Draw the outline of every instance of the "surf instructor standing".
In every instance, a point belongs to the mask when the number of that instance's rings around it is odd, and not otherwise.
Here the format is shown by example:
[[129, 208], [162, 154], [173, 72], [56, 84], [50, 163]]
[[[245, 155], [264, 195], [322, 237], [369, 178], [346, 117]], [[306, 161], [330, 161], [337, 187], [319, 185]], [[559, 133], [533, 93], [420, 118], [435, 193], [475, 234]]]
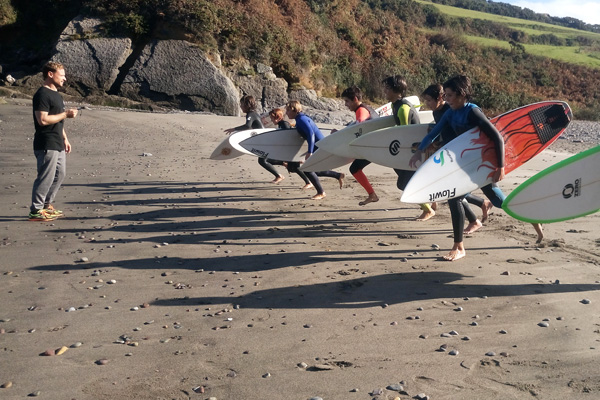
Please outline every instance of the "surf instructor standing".
[[32, 199], [29, 217], [29, 221], [46, 221], [53, 220], [63, 215], [62, 211], [56, 210], [52, 204], [66, 174], [66, 154], [70, 153], [72, 148], [64, 128], [64, 120], [68, 118], [75, 118], [77, 114], [77, 109], [66, 109], [62, 97], [57, 90], [62, 87], [66, 81], [65, 70], [62, 64], [55, 62], [48, 62], [42, 69], [44, 81], [43, 86], [38, 89], [33, 99], [33, 116], [35, 128], [35, 133], [33, 146], [35, 156], [37, 160], [37, 177], [33, 184]]

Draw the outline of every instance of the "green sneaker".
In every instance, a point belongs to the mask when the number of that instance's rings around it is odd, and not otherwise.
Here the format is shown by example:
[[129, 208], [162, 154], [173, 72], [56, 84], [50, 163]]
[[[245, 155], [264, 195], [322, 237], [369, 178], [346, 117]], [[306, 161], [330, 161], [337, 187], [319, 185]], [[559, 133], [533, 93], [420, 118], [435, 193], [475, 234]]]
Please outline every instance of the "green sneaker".
[[48, 215], [53, 216], [57, 218], [59, 217], [63, 217], [64, 215], [63, 211], [55, 209], [52, 205], [48, 205], [44, 210]]
[[50, 214], [45, 210], [42, 209], [35, 212], [30, 212], [29, 217], [29, 221], [50, 221], [54, 220], [59, 217]]

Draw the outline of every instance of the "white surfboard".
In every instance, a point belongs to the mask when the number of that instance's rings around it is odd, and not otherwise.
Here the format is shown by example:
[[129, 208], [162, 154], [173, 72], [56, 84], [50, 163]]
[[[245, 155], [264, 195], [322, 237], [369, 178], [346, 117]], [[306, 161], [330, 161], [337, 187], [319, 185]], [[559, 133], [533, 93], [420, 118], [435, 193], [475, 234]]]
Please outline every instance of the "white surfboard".
[[316, 172], [329, 170], [337, 168], [343, 166], [352, 162], [354, 158], [345, 157], [336, 155], [319, 148], [300, 166], [300, 170], [310, 172]]
[[[393, 116], [387, 116], [366, 121], [356, 124], [350, 125], [330, 135], [319, 142], [318, 147], [330, 153], [340, 156], [358, 159], [362, 158], [361, 154], [348, 145], [355, 139], [375, 131], [396, 126], [395, 121]], [[433, 122], [433, 116], [432, 111], [419, 111], [419, 116], [422, 123], [428, 123]]]
[[545, 223], [556, 222], [579, 217], [596, 212], [600, 209], [600, 145], [557, 163], [528, 179], [509, 194], [502, 205], [503, 209], [514, 218], [531, 223]]
[[416, 170], [408, 166], [409, 161], [417, 147], [432, 127], [430, 124], [417, 124], [409, 125], [395, 126], [375, 131], [354, 140], [349, 145], [354, 154], [359, 155], [355, 158], [365, 159], [377, 164], [393, 168], [405, 170]]
[[269, 128], [265, 129], [252, 129], [235, 132], [228, 136], [215, 148], [210, 157], [213, 160], [223, 160], [235, 158], [246, 154], [253, 155], [252, 153], [242, 147], [239, 143], [244, 140], [256, 135], [274, 130], [274, 128]]
[[[282, 161], [304, 161], [308, 151], [307, 141], [298, 133], [296, 129], [275, 129], [259, 135], [254, 135], [240, 142], [239, 145], [247, 151], [257, 156]], [[331, 130], [319, 128], [324, 135], [329, 134]]]
[[[419, 167], [403, 191], [401, 201], [408, 203], [423, 203], [454, 198], [465, 194], [491, 183], [497, 167], [497, 158], [493, 142], [478, 128], [474, 128], [462, 134], [438, 150]], [[562, 134], [572, 118], [571, 110], [567, 103], [560, 101], [548, 101], [531, 104], [508, 112], [489, 120], [500, 132], [505, 143], [504, 169], [505, 175], [525, 163], [551, 144]]]

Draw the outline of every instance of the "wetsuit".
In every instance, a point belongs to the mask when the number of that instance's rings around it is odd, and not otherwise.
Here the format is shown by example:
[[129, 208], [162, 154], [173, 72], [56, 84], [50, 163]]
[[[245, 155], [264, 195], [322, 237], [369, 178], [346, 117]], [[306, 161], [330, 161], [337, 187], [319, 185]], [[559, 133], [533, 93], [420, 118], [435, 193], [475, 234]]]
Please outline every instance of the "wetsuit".
[[[308, 153], [310, 154], [314, 153], [317, 149], [316, 143], [324, 137], [322, 133], [311, 118], [310, 118], [300, 111], [295, 118], [296, 124], [296, 128], [299, 134], [307, 141], [308, 147]], [[333, 171], [322, 171], [318, 172], [309, 172], [305, 174], [316, 189], [318, 194], [322, 194], [324, 192], [318, 178], [320, 176], [324, 176], [333, 178], [340, 180], [342, 176], [340, 173]]]
[[[476, 205], [479, 207], [483, 207], [484, 203], [483, 199], [477, 196], [469, 194], [463, 196], [462, 203], [464, 210], [464, 215], [471, 224], [477, 221], [477, 217], [470, 207], [469, 203]], [[442, 130], [437, 140], [440, 147], [448, 143], [458, 136], [457, 135], [450, 125], [446, 125]], [[446, 112], [451, 109], [448, 103], [444, 103], [442, 107], [433, 111], [434, 122], [438, 123]]]
[[[259, 115], [256, 111], [251, 111], [246, 114], [246, 123], [233, 129], [237, 131], [252, 129], [263, 129], [264, 127], [261, 119]], [[275, 178], [279, 178], [280, 175], [271, 163], [270, 160], [262, 157], [258, 157], [258, 162], [262, 167], [275, 176]]]
[[[397, 100], [392, 104], [393, 115], [397, 126], [398, 125], [420, 124], [420, 119], [418, 113], [412, 104], [404, 98], [401, 99]], [[415, 171], [397, 169], [394, 170], [398, 176], [397, 183], [397, 189], [404, 190], [408, 182], [413, 175]]]
[[[367, 192], [370, 196], [374, 191], [368, 179], [362, 170], [372, 162], [364, 159], [357, 159], [352, 162], [349, 168], [350, 172], [357, 181]], [[365, 105], [362, 102], [355, 111], [356, 123], [359, 123], [376, 118], [379, 118], [379, 116], [375, 110], [370, 107]]]
[[[296, 173], [303, 180], [305, 184], [309, 184], [311, 182], [303, 171], [299, 170], [300, 162], [287, 162], [286, 170], [291, 173]], [[291, 126], [289, 122], [283, 120], [278, 123], [278, 129], [291, 129]], [[266, 160], [273, 165], [284, 165], [283, 161], [268, 159]]]
[[[433, 140], [436, 136], [445, 130], [449, 125], [457, 136], [475, 127], [479, 127], [482, 132], [492, 140], [496, 151], [498, 167], [504, 167], [504, 141], [497, 129], [491, 123], [483, 113], [479, 107], [472, 103], [466, 103], [465, 106], [458, 110], [449, 109], [443, 116], [440, 121], [433, 129], [423, 140], [419, 146], [419, 150], [423, 151]], [[448, 201], [450, 207], [455, 243], [463, 242], [463, 230], [465, 214], [462, 204], [463, 195]], [[500, 207], [505, 197], [497, 185], [493, 184], [489, 184], [480, 188], [495, 206]]]

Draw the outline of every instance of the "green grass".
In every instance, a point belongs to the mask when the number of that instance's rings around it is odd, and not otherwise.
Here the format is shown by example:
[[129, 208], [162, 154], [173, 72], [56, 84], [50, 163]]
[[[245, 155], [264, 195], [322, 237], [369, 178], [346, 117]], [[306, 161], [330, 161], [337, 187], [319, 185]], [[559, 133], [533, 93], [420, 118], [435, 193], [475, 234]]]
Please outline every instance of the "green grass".
[[421, 4], [428, 4], [437, 8], [443, 13], [453, 17], [459, 17], [486, 20], [504, 24], [516, 30], [523, 31], [529, 35], [552, 34], [565, 39], [581, 36], [597, 40], [600, 40], [600, 33], [589, 32], [561, 26], [509, 17], [492, 14], [432, 3], [426, 0], [414, 0]]
[[[566, 39], [573, 39], [579, 36], [588, 37], [600, 42], [600, 34], [543, 23], [496, 15], [449, 6], [434, 4], [426, 0], [414, 0], [422, 4], [427, 4], [435, 6], [442, 12], [452, 17], [459, 17], [486, 20], [507, 25], [516, 30], [520, 30], [531, 36], [546, 34], [551, 34]], [[524, 44], [525, 51], [529, 54], [551, 58], [562, 61], [594, 68], [600, 68], [600, 53], [581, 46], [560, 46], [529, 44]], [[464, 35], [465, 39], [480, 45], [498, 47], [510, 49], [510, 45], [507, 41], [468, 35]]]
[[[565, 62], [581, 65], [594, 68], [600, 68], [600, 53], [586, 52], [579, 47], [541, 45], [531, 45], [525, 44], [524, 46], [527, 54], [551, 58]], [[510, 49], [509, 42], [501, 40], [465, 35], [465, 39], [483, 46], [497, 47]]]

